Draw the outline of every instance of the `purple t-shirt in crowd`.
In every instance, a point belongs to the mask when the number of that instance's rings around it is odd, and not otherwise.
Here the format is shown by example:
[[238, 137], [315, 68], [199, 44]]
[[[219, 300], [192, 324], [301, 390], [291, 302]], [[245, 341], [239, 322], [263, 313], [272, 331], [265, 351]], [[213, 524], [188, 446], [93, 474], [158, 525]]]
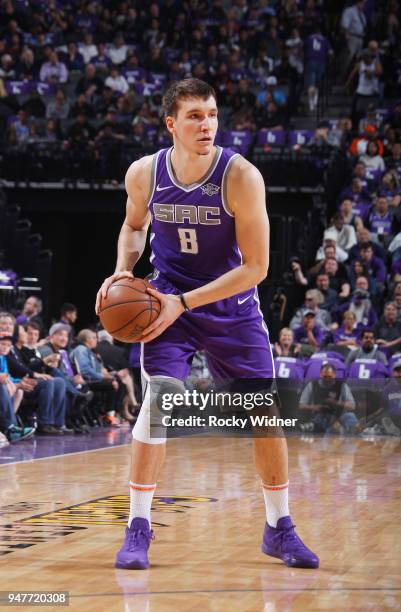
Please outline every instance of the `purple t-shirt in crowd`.
[[324, 65], [326, 65], [327, 55], [331, 48], [330, 44], [326, 37], [318, 33], [310, 35], [305, 41], [304, 46], [304, 53], [305, 61], [307, 62], [312, 61]]
[[374, 210], [369, 214], [368, 225], [371, 232], [375, 234], [388, 236], [392, 233], [392, 228], [393, 220], [392, 213], [389, 211], [382, 216]]
[[[308, 338], [307, 331], [303, 326], [298, 326], [294, 331], [294, 343], [309, 344]], [[324, 337], [324, 330], [320, 326], [316, 325], [313, 328], [313, 334], [319, 346], [321, 344]]]
[[359, 332], [357, 328], [356, 328], [351, 332], [347, 332], [344, 330], [344, 326], [342, 325], [334, 332], [333, 333], [333, 340], [334, 344], [336, 344], [341, 341], [346, 340], [354, 339], [357, 340], [359, 339]]
[[368, 262], [362, 260], [366, 267], [369, 273], [369, 275], [376, 279], [376, 281], [380, 283], [384, 283], [386, 279], [386, 268], [384, 262], [379, 258], [373, 255], [371, 260]]

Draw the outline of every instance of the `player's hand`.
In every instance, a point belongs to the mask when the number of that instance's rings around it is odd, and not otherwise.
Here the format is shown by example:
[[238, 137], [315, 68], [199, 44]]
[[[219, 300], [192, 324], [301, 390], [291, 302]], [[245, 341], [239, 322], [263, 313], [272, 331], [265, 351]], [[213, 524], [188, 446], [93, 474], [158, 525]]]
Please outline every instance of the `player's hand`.
[[108, 289], [112, 283], [123, 278], [128, 278], [132, 279], [135, 277], [131, 271], [124, 271], [116, 273], [105, 279], [99, 290], [97, 294], [95, 307], [95, 311], [98, 316], [100, 308], [100, 303], [102, 298], [106, 298]]
[[156, 338], [184, 312], [184, 308], [178, 296], [171, 294], [163, 294], [154, 289], [148, 288], [147, 291], [161, 302], [161, 310], [159, 315], [155, 321], [144, 330], [139, 340], [144, 343], [149, 342]]
[[9, 380], [9, 375], [6, 373], [0, 373], [0, 384], [7, 384]]

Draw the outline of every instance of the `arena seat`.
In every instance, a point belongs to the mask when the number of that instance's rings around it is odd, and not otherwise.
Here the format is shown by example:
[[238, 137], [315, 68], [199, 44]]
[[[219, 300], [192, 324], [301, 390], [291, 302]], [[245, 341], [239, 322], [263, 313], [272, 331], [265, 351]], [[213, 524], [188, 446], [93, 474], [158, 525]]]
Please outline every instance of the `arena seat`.
[[249, 151], [252, 145], [254, 138], [253, 132], [243, 130], [245, 131], [225, 130], [222, 135], [222, 145], [230, 148], [245, 156]]

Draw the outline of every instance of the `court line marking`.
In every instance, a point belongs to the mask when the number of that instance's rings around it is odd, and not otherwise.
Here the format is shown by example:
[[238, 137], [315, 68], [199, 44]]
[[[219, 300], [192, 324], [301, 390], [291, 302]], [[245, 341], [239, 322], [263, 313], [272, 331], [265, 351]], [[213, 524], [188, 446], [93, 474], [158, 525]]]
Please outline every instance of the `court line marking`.
[[365, 588], [361, 587], [328, 588], [322, 587], [298, 587], [296, 588], [282, 588], [260, 589], [211, 589], [189, 590], [153, 591], [141, 591], [110, 593], [69, 594], [69, 598], [99, 597], [103, 597], [107, 596], [112, 597], [124, 597], [136, 595], [178, 595], [210, 593], [264, 593], [275, 592], [279, 593], [294, 592], [383, 592], [400, 592], [401, 588], [393, 587], [376, 587], [378, 588], [368, 587]]
[[0, 463], [0, 468], [21, 463], [31, 463], [37, 461], [66, 457], [66, 456], [82, 454], [114, 449], [119, 448], [123, 446], [130, 446], [130, 443], [121, 443], [123, 444], [118, 444], [111, 446], [106, 446], [102, 448], [95, 449], [91, 449], [80, 451], [76, 451], [58, 454], [59, 455], [50, 455], [46, 457], [42, 457], [29, 459], [25, 459], [17, 461], [5, 463]]

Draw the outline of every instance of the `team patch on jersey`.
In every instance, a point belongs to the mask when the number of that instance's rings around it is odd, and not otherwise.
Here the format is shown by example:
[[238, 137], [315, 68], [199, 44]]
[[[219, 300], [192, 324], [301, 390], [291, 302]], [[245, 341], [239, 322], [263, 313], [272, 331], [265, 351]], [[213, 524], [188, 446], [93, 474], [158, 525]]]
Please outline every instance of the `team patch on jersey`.
[[202, 193], [205, 195], [212, 196], [216, 194], [220, 191], [220, 186], [218, 186], [212, 183], [208, 183], [205, 185], [201, 186]]

